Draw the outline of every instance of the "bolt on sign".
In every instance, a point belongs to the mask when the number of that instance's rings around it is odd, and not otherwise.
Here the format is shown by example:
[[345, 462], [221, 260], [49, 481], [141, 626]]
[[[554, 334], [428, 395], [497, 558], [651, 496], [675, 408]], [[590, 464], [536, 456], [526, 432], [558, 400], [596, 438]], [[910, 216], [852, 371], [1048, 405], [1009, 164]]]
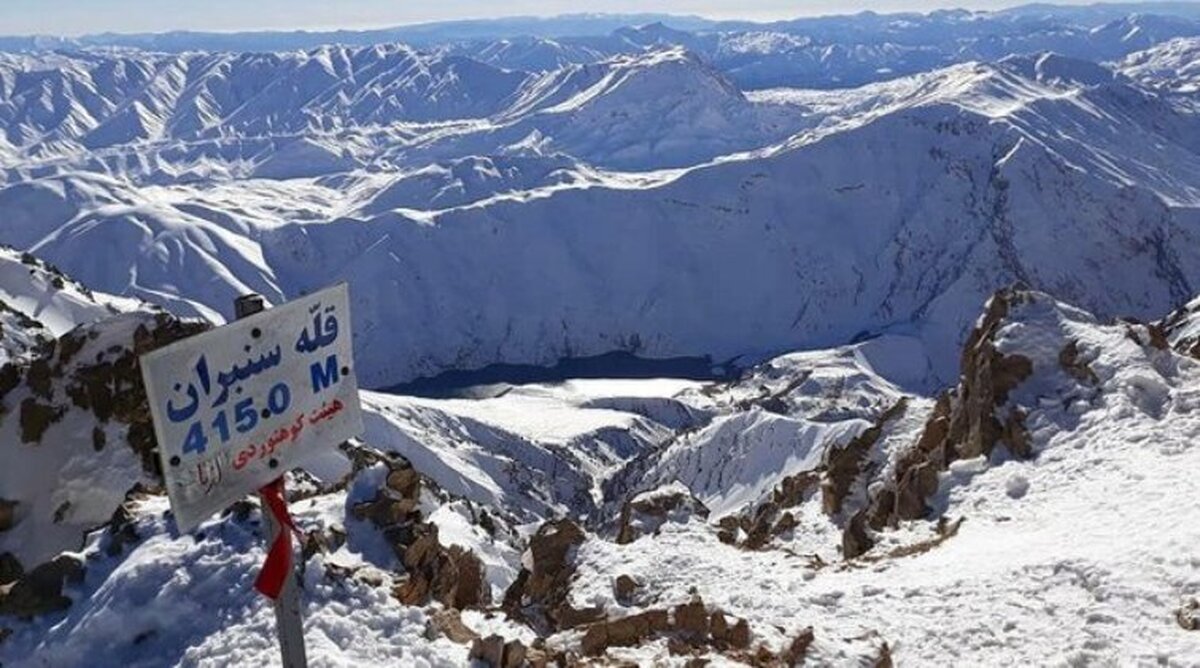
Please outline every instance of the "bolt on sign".
[[164, 478], [179, 531], [188, 531], [212, 515], [302, 464], [308, 456], [360, 435], [363, 430], [352, 351], [348, 287], [343, 283], [151, 352], [140, 359], [163, 466]]

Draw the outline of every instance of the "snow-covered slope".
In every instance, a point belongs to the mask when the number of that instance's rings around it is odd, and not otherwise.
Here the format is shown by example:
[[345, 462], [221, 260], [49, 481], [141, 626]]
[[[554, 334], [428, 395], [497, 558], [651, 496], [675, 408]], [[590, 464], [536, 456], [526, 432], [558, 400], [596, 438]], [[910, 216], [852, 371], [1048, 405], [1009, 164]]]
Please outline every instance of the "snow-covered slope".
[[[1184, 302], [1200, 278], [1195, 207], [1200, 201], [1200, 120], [1098, 65], [1051, 55], [959, 66], [838, 95], [778, 91], [748, 99], [683, 52], [667, 52], [539, 77], [556, 83], [524, 98], [530, 104], [517, 118], [428, 138], [418, 146], [390, 149], [400, 159], [448, 157], [434, 166], [277, 181], [248, 180], [150, 186], [78, 175], [21, 180], [3, 191], [20, 220], [40, 220], [4, 233], [100, 289], [159, 302], [185, 315], [227, 316], [233, 295], [253, 289], [273, 301], [343, 279], [351, 282], [363, 379], [374, 387], [497, 362], [542, 364], [621, 349], [649, 356], [709, 355], [718, 360], [842, 344], [863, 332], [917, 335], [935, 352], [924, 387], [954, 378], [954, 350], [980, 303], [996, 288], [1019, 279], [1107, 315], [1156, 316]], [[626, 173], [598, 170], [554, 150], [658, 163], [683, 158], [689, 151], [724, 152], [726, 128], [767, 141], [750, 120], [791, 116], [804, 130], [772, 146], [673, 171]], [[452, 158], [479, 143], [521, 146], [487, 158]], [[663, 111], [671, 106], [688, 109], [677, 118]]]
[[494, 364], [543, 365], [618, 351], [721, 370], [722, 381], [587, 379], [474, 387], [453, 399], [363, 391], [366, 434], [287, 482], [302, 532], [306, 629], [313, 664], [500, 665], [605, 661], [652, 665], [791, 665], [1190, 664], [1200, 652], [1200, 592], [1192, 550], [1200, 428], [1200, 109], [1191, 80], [1196, 17], [1158, 7], [1146, 15], [1101, 8], [828, 17], [767, 25], [654, 23], [558, 37], [493, 34], [473, 23], [448, 43], [315, 46], [313, 34], [271, 38], [305, 51], [194, 51], [171, 45], [238, 42], [247, 36], [110, 37], [164, 46], [162, 52], [79, 47], [87, 37], [59, 52], [0, 54], [0, 240], [18, 250], [0, 249], [0, 663], [7, 665], [265, 665], [277, 661], [270, 610], [248, 586], [263, 555], [262, 519], [252, 501], [179, 536], [162, 493], [136, 356], [229, 317], [234, 296], [255, 291], [275, 303], [345, 279], [351, 283], [357, 368], [367, 387], [383, 388], [452, 370], [462, 377]]
[[9, 248], [0, 247], [0, 366], [51, 339], [59, 337], [80, 324], [100, 320], [132, 307], [135, 301], [95, 293], [64, 275], [56, 268], [27, 253], [21, 253]]
[[1200, 94], [1200, 38], [1180, 38], [1157, 45], [1153, 48], [1131, 54], [1117, 64], [1121, 72], [1149, 87], [1182, 94]]
[[[938, 402], [906, 393], [879, 376], [879, 370], [902, 371], [911, 343], [889, 336], [842, 348], [781, 356], [728, 383], [600, 380], [492, 389], [481, 399], [430, 400], [366, 393], [369, 445], [349, 447], [348, 477], [331, 485], [296, 476], [293, 510], [306, 538], [303, 597], [310, 658], [327, 663], [410, 661], [462, 666], [474, 636], [495, 633], [541, 656], [573, 663], [595, 656], [647, 664], [694, 656], [733, 666], [766, 660], [862, 664], [881, 661], [935, 665], [1023, 660], [1122, 664], [1150, 660], [1186, 664], [1200, 649], [1191, 601], [1200, 595], [1188, 546], [1200, 538], [1182, 517], [1200, 510], [1191, 476], [1200, 429], [1200, 362], [1165, 345], [1189, 310], [1159, 326], [1103, 321], [1041, 293], [1010, 289], [992, 298], [964, 350], [964, 378]], [[270, 609], [249, 587], [264, 550], [258, 513], [248, 504], [184, 537], [175, 533], [162, 495], [151, 485], [125, 499], [94, 498], [82, 509], [61, 503], [66, 496], [21, 496], [16, 525], [0, 534], [27, 564], [73, 546], [39, 573], [53, 591], [0, 593], [0, 612], [38, 604], [33, 619], [1, 618], [12, 633], [0, 646], [0, 661], [75, 664], [104, 645], [101, 666], [276, 661]], [[537, 521], [553, 512], [553, 486], [605, 475], [618, 460], [630, 461], [604, 490], [642, 515], [615, 534], [612, 512], [598, 513], [577, 529], [513, 530], [518, 518]], [[58, 489], [94, 495], [146, 477], [126, 440], [115, 433], [102, 449], [82, 448], [58, 471]], [[412, 532], [433, 536], [438, 563], [476, 564], [500, 609], [435, 593], [429, 604], [411, 602], [414, 580], [438, 585], [442, 567], [418, 560]], [[93, 359], [88, 346], [110, 350], [128, 324], [149, 322], [136, 312], [84, 326], [76, 367]], [[84, 543], [68, 516], [117, 506]], [[4, 499], [20, 488], [45, 489], [49, 479], [26, 466], [24, 477], [0, 482]], [[385, 516], [419, 508], [415, 528], [387, 527]], [[62, 436], [30, 447], [45, 452], [63, 452], [76, 437]], [[538, 602], [554, 607], [549, 629], [527, 615]], [[58, 508], [63, 519], [37, 525], [30, 515]], [[126, 458], [131, 477], [115, 476], [110, 459]], [[62, 423], [85, 427], [87, 413], [74, 410]], [[5, 276], [7, 291], [38, 278]], [[210, 605], [226, 610], [219, 621], [197, 611]], [[558, 445], [594, 455], [576, 461]], [[932, 478], [908, 473], [930, 465]]]
[[[1198, 594], [1194, 558], [1187, 546], [1199, 539], [1193, 526], [1177, 519], [1195, 508], [1196, 402], [1200, 368], [1195, 361], [1155, 345], [1145, 326], [1101, 323], [1088, 314], [1040, 294], [1015, 293], [1004, 316], [988, 316], [982, 340], [1010, 359], [1026, 359], [1029, 371], [994, 409], [997, 418], [1021, 410], [1030, 458], [1014, 458], [1007, 442], [987, 455], [958, 460], [936, 475], [924, 517], [880, 532], [881, 544], [859, 559], [839, 567], [840, 536], [813, 498], [794, 510], [794, 525], [771, 540], [777, 549], [749, 550], [722, 544], [714, 527], [698, 520], [666, 526], [625, 546], [594, 538], [581, 546], [570, 596], [575, 606], [599, 606], [615, 618], [702, 598], [708, 607], [749, 621], [757, 642], [784, 647], [806, 627], [813, 629], [806, 656], [817, 664], [870, 663], [885, 650], [897, 664], [948, 665], [1014, 661], [1034, 663], [1128, 664], [1148, 661], [1187, 664], [1200, 652], [1200, 637], [1188, 629], [1190, 602]], [[609, 648], [609, 656], [648, 663], [664, 650], [649, 642], [636, 649]], [[638, 585], [637, 602], [623, 601], [612, 585], [613, 574], [629, 575]], [[885, 452], [887, 461], [901, 461], [910, 446], [896, 446]], [[893, 469], [864, 467], [868, 482]], [[558, 642], [573, 643], [578, 636], [563, 632]], [[957, 392], [982, 391], [982, 386], [961, 385]]]
[[[1168, 202], [1195, 203], [1200, 176], [1188, 133], [1195, 121], [1121, 83], [1077, 79], [1041, 58], [1022, 73], [1023, 63], [955, 68], [847, 121], [832, 121], [775, 149], [649, 180], [611, 178], [603, 186], [561, 187], [428, 215], [397, 212], [360, 222], [284, 227], [272, 233], [268, 261], [285, 282], [307, 288], [339, 279], [393, 288], [359, 292], [355, 309], [362, 346], [378, 373], [369, 382], [434, 374], [446, 368], [482, 366], [494, 362], [551, 363], [561, 357], [625, 350], [652, 356], [711, 354], [718, 361], [741, 355], [846, 342], [862, 331], [918, 331], [940, 351], [954, 349], [977, 307], [993, 289], [1016, 280], [1053, 290], [1101, 313], [1153, 316], [1185, 300], [1199, 276], [1192, 216]], [[943, 353], [935, 362], [941, 379], [953, 377], [954, 359]], [[388, 351], [370, 342], [386, 336]]]
[[305, 52], [274, 53], [161, 55], [137, 52], [0, 56], [3, 119], [7, 143], [38, 155], [61, 154], [72, 143], [94, 149], [133, 142], [294, 134], [313, 130], [330, 131], [361, 125], [488, 116], [528, 75], [501, 70], [466, 58], [421, 54], [398, 44], [356, 48], [324, 47]]

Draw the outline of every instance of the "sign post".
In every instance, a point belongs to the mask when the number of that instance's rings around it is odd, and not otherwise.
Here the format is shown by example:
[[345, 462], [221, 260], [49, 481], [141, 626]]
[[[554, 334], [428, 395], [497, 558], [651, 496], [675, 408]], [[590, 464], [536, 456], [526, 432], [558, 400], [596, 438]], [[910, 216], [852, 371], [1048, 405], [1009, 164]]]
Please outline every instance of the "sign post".
[[254, 586], [273, 600], [284, 668], [303, 668], [306, 664], [298, 580], [293, 566], [292, 525], [283, 493], [284, 472], [302, 466], [308, 457], [361, 434], [363, 427], [352, 355], [348, 287], [343, 283], [265, 311], [262, 297], [250, 294], [235, 301], [236, 321], [146, 354], [140, 360], [168, 493], [178, 530], [185, 533], [249, 493], [258, 492], [268, 532], [268, 558]]
[[[294, 568], [288, 568], [279, 594], [273, 601], [277, 632], [281, 651], [283, 668], [308, 668], [303, 632], [302, 613], [298, 577]], [[258, 493], [261, 511], [267, 527], [267, 544], [269, 550], [285, 531], [289, 531], [272, 511], [270, 494], [261, 488]], [[265, 303], [261, 295], [249, 294], [235, 299], [235, 317], [240, 320], [265, 310]]]

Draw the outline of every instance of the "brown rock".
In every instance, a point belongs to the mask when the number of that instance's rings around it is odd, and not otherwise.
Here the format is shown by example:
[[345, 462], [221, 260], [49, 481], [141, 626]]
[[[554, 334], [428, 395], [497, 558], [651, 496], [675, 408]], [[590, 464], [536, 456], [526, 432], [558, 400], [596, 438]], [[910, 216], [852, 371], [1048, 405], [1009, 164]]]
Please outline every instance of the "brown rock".
[[820, 475], [812, 471], [807, 471], [784, 478], [772, 492], [772, 499], [779, 508], [791, 508], [801, 505], [811, 492], [819, 487], [821, 480]]
[[106, 432], [98, 426], [94, 426], [92, 432], [92, 441], [93, 449], [97, 452], [102, 451], [106, 444], [107, 440]]
[[1080, 360], [1078, 341], [1072, 340], [1060, 351], [1059, 358], [1060, 366], [1070, 375], [1080, 382], [1094, 384], [1098, 383], [1098, 378], [1088, 364]]
[[435, 612], [430, 616], [428, 636], [430, 640], [443, 636], [456, 643], [465, 644], [478, 639], [480, 635], [471, 629], [462, 621], [460, 610], [446, 608]]
[[418, 500], [414, 499], [405, 498], [391, 504], [389, 510], [391, 523], [398, 523], [408, 521], [419, 521], [420, 517], [419, 506]]
[[23, 441], [27, 443], [38, 443], [47, 429], [63, 417], [66, 408], [43, 404], [33, 397], [27, 397], [20, 405], [20, 427]]
[[1176, 620], [1180, 627], [1186, 630], [1191, 631], [1200, 630], [1200, 601], [1193, 599], [1187, 603], [1180, 607], [1176, 612]]
[[687, 517], [708, 518], [709, 511], [700, 500], [690, 494], [672, 493], [653, 496], [628, 502], [623, 506], [619, 521], [619, 528], [616, 543], [627, 545], [643, 535], [656, 534], [661, 526], [668, 521], [680, 521]]
[[581, 639], [581, 645], [580, 650], [586, 656], [599, 656], [603, 654], [610, 645], [608, 634], [608, 627], [607, 622], [600, 622], [588, 627]]
[[1012, 455], [1020, 459], [1027, 459], [1032, 456], [1032, 444], [1025, 423], [1026, 414], [1021, 408], [1013, 406], [1010, 410], [1009, 414], [1004, 424], [1003, 439]]
[[728, 623], [723, 613], [719, 611], [714, 611], [711, 616], [709, 625], [710, 633], [715, 645], [722, 646], [728, 643], [731, 631]]
[[604, 618], [604, 608], [597, 607], [577, 609], [567, 603], [563, 602], [549, 611], [548, 617], [558, 629], [569, 629], [594, 623]]
[[504, 668], [518, 668], [522, 666], [526, 663], [527, 653], [526, 647], [519, 640], [513, 640], [505, 643], [504, 648], [503, 664]]
[[804, 660], [808, 650], [814, 639], [813, 629], [809, 627], [800, 632], [791, 642], [782, 655], [785, 665], [792, 666]]
[[13, 527], [15, 523], [16, 508], [19, 502], [0, 499], [0, 532], [7, 531]]
[[568, 603], [569, 583], [575, 571], [573, 556], [575, 548], [584, 541], [585, 535], [579, 527], [568, 519], [545, 523], [530, 540], [526, 558], [531, 565], [530, 569], [523, 569], [504, 596], [504, 608], [509, 614], [532, 622], [548, 631], [571, 627], [603, 617], [601, 610], [575, 611]]
[[927, 511], [925, 500], [937, 491], [939, 485], [938, 470], [932, 462], [925, 461], [909, 468], [899, 480], [895, 494], [894, 517], [903, 520], [910, 520], [923, 518]]
[[887, 642], [885, 642], [881, 645], [879, 654], [876, 658], [873, 664], [873, 668], [893, 668], [894, 664], [890, 652], [890, 648]]
[[1154, 323], [1150, 323], [1147, 327], [1150, 341], [1150, 345], [1158, 350], [1166, 350], [1170, 349], [1170, 344], [1165, 331], [1161, 325]]
[[70, 606], [72, 600], [61, 593], [65, 583], [82, 581], [84, 573], [83, 564], [77, 559], [62, 554], [53, 560], [39, 566], [23, 576], [11, 585], [7, 592], [0, 594], [0, 614], [4, 614], [26, 617], [62, 610]]
[[663, 632], [669, 628], [669, 616], [665, 610], [652, 610], [604, 623], [608, 640], [610, 646], [635, 646], [643, 640], [657, 633]]
[[423, 525], [416, 540], [404, 550], [402, 559], [407, 575], [406, 579], [393, 590], [394, 596], [404, 605], [425, 605], [431, 600], [436, 600], [451, 608], [463, 609], [479, 607], [490, 602], [490, 592], [483, 575], [482, 563], [475, 554], [456, 546], [446, 548], [440, 544], [435, 525]]
[[822, 507], [825, 513], [832, 516], [841, 512], [846, 498], [850, 493], [854, 484], [858, 479], [873, 447], [879, 440], [887, 423], [905, 412], [907, 408], [907, 400], [903, 398], [882, 414], [871, 427], [842, 447], [830, 447], [825, 454], [825, 475], [821, 483]]
[[609, 647], [628, 647], [637, 646], [650, 637], [667, 631], [670, 627], [669, 616], [665, 610], [652, 610], [618, 619], [598, 622], [588, 626], [581, 641], [581, 649], [584, 654], [590, 656], [601, 656]]
[[485, 638], [476, 638], [472, 643], [468, 656], [469, 660], [482, 662], [491, 668], [503, 668], [504, 664], [505, 643], [504, 638], [498, 635], [491, 635]]
[[386, 481], [386, 486], [404, 498], [409, 499], [417, 499], [420, 489], [420, 477], [410, 465], [409, 467], [404, 467], [396, 468], [389, 472]]
[[24, 568], [18, 559], [10, 552], [0, 553], [0, 587], [16, 581], [24, 575]]
[[852, 518], [843, 532], [842, 541], [843, 559], [853, 559], [867, 552], [874, 546], [874, 542], [867, 530], [866, 526], [867, 522], [864, 513], [860, 512]]
[[686, 638], [693, 641], [706, 639], [709, 632], [708, 626], [709, 616], [702, 600], [697, 598], [686, 604], [679, 605], [674, 608], [674, 630]]
[[617, 577], [614, 583], [614, 594], [617, 601], [624, 605], [630, 605], [633, 601], [639, 587], [638, 581], [628, 575], [622, 574]]
[[798, 522], [791, 512], [784, 512], [771, 530], [771, 534], [778, 536], [790, 531], [798, 526]]
[[749, 625], [747, 621], [743, 619], [739, 619], [730, 630], [729, 635], [729, 644], [731, 648], [744, 650], [750, 646], [751, 636]]

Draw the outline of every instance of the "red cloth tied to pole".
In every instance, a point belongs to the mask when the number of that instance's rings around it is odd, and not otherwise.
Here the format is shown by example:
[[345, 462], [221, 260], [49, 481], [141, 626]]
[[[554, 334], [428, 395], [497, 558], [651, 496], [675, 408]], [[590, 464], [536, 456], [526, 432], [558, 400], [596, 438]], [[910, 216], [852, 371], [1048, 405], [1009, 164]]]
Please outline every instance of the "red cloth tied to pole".
[[293, 552], [291, 538], [292, 532], [298, 532], [288, 511], [284, 493], [284, 485], [282, 477], [259, 489], [260, 495], [266, 506], [265, 511], [269, 511], [278, 523], [280, 529], [270, 547], [265, 561], [255, 583], [255, 588], [264, 595], [272, 599], [278, 599], [288, 576], [292, 573]]

